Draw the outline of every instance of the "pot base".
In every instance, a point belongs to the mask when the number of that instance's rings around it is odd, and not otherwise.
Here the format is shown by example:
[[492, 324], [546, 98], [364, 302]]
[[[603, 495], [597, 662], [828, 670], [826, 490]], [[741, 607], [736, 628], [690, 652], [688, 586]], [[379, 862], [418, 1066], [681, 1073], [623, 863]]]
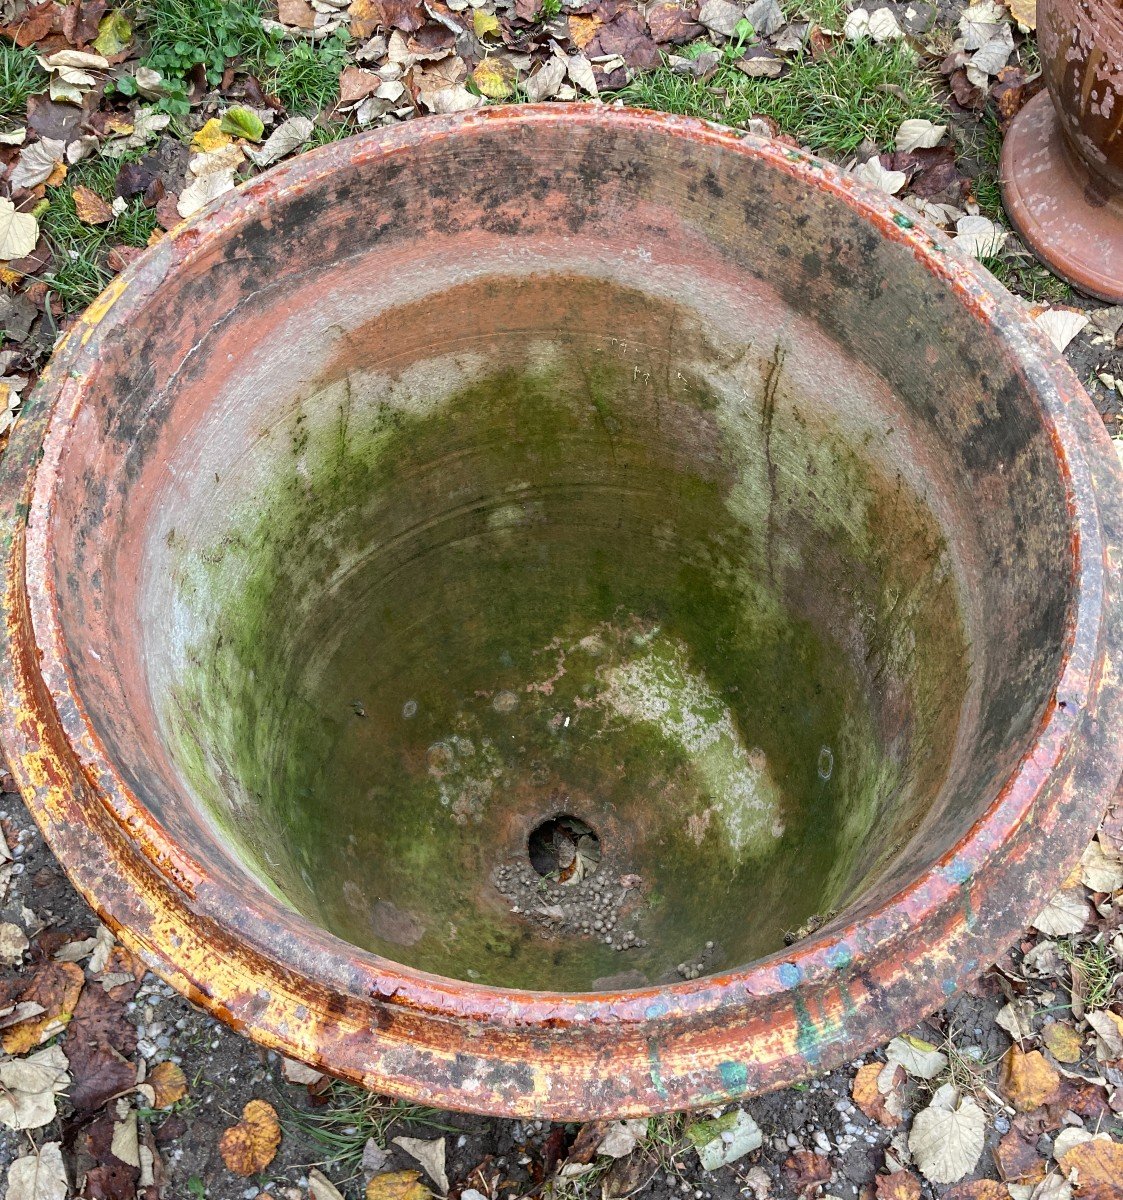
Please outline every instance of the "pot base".
[[1041, 92], [1019, 113], [1006, 136], [1003, 147], [1000, 172], [1006, 213], [1029, 248], [1049, 269], [1086, 294], [1114, 303], [1123, 302], [1123, 195], [1094, 174], [1067, 150], [1049, 93]]

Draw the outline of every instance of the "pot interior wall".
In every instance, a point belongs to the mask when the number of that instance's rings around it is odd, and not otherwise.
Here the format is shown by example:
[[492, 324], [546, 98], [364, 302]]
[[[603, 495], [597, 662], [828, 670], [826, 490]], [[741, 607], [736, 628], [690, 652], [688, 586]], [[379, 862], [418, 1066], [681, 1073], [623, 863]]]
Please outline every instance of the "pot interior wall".
[[[811, 291], [831, 248], [793, 260], [783, 194], [755, 207], [757, 260], [746, 266], [747, 201], [770, 167], [707, 161], [716, 188], [701, 202], [682, 174], [701, 165], [653, 159], [669, 200], [647, 212], [650, 183], [628, 174], [638, 150], [617, 139], [600, 149], [613, 158], [578, 242], [556, 224], [579, 201], [544, 167], [562, 198], [514, 228], [490, 210], [463, 219], [452, 238], [431, 212], [428, 241], [400, 226], [376, 239], [301, 200], [231, 238], [224, 259], [200, 266], [153, 309], [192, 313], [151, 373], [107, 383], [104, 431], [67, 469], [88, 480], [116, 465], [118, 493], [100, 496], [103, 545], [92, 548], [89, 514], [56, 513], [71, 567], [96, 576], [96, 615], [73, 598], [66, 621], [111, 635], [112, 662], [75, 662], [89, 708], [128, 779], [171, 830], [345, 941], [427, 971], [500, 985], [576, 991], [653, 983], [734, 966], [784, 946], [785, 934], [861, 907], [894, 881], [901, 850], [924, 829], [933, 855], [979, 811], [1041, 712], [1040, 682], [1057, 662], [1067, 600], [1063, 492], [1014, 371], [997, 358], [980, 403], [1004, 410], [1002, 438], [978, 427], [979, 386], [953, 355], [979, 334], [901, 248], [870, 240], [857, 214], [804, 192], [792, 196], [835, 242], [836, 260], [861, 242], [878, 285], [862, 300], [833, 280], [834, 305]], [[362, 194], [439, 193], [440, 153], [405, 178], [376, 164]], [[539, 875], [560, 854], [563, 874], [576, 841], [586, 877], [564, 883]], [[279, 229], [308, 256], [297, 264], [272, 248]], [[569, 817], [542, 859], [541, 823]], [[374, 204], [336, 180], [335, 203]], [[211, 320], [194, 314], [210, 273]], [[1011, 580], [1018, 552], [1038, 575]], [[1029, 499], [1015, 519], [1009, 499], [1029, 485]]]
[[[259, 474], [248, 462], [214, 487], [230, 531], [210, 547], [175, 539], [180, 667], [164, 697], [168, 737], [189, 785], [288, 898], [349, 941], [432, 971], [514, 986], [583, 989], [616, 977], [637, 984], [746, 960], [783, 945], [783, 934], [836, 907], [868, 866], [872, 829], [908, 827], [925, 810], [947, 771], [965, 684], [964, 644], [949, 556], [937, 523], [916, 494], [789, 382], [782, 345], [768, 354], [719, 346], [699, 315], [608, 281], [539, 274], [516, 280], [485, 278], [372, 321], [254, 454], [272, 460]], [[579, 817], [600, 839], [599, 862], [586, 878], [554, 886], [535, 871], [526, 848], [534, 826], [560, 813]], [[516, 336], [482, 331], [469, 346], [440, 344], [459, 310], [478, 306], [502, 327], [526, 313]], [[388, 371], [369, 368], [411, 323], [431, 332], [427, 352]], [[618, 349], [631, 338], [652, 349], [644, 371]]]

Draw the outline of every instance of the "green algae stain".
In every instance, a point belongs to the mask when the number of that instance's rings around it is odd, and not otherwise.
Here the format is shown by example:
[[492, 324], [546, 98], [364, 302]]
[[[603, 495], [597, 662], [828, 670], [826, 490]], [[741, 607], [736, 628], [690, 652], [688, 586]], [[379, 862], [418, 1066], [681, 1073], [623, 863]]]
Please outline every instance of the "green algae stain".
[[[786, 931], [834, 904], [869, 866], [869, 832], [920, 770], [939, 775], [940, 740], [894, 725], [869, 702], [869, 673], [882, 673], [926, 711], [947, 693], [961, 662], [950, 583], [902, 608], [899, 574], [873, 523], [892, 505], [899, 538], [938, 558], [940, 548], [864, 465], [778, 406], [772, 452], [785, 458], [779, 492], [768, 487], [758, 454], [700, 373], [683, 368], [677, 392], [600, 360], [556, 352], [523, 369], [488, 373], [448, 395], [413, 394], [340, 380], [315, 392], [285, 427], [266, 431], [278, 467], [264, 488], [230, 516], [230, 534], [203, 548], [181, 547], [175, 586], [195, 637], [184, 645], [183, 670], [162, 714], [181, 769], [225, 840], [275, 894], [353, 943], [427, 970], [504, 985], [581, 990], [628, 968], [655, 983], [710, 941], [724, 966], [776, 949]], [[495, 864], [524, 853], [522, 818], [553, 808], [595, 813], [606, 843], [644, 883], [643, 904], [630, 918], [648, 945], [620, 954], [595, 937], [547, 938], [508, 906], [490, 883]], [[857, 664], [805, 593], [823, 569], [852, 590], [830, 602], [851, 608], [868, 644]], [[775, 579], [764, 574], [766, 526], [778, 542]], [[703, 438], [721, 451], [692, 457], [688, 445]], [[769, 504], [790, 515], [760, 520]]]
[[730, 1061], [726, 1061], [719, 1064], [719, 1070], [724, 1090], [731, 1096], [736, 1096], [744, 1093], [748, 1086], [748, 1070], [744, 1064]]

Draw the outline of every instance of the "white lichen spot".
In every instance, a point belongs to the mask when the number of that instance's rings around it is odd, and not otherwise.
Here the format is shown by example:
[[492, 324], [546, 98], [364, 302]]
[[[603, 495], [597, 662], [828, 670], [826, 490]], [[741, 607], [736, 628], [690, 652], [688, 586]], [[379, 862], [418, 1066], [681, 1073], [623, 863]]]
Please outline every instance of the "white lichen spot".
[[[646, 652], [604, 672], [601, 700], [622, 718], [649, 723], [687, 755], [706, 790], [734, 852], [766, 853], [783, 833], [780, 793], [770, 775], [765, 754], [759, 747], [745, 749], [732, 714], [705, 679], [691, 670], [685, 648], [652, 631], [648, 638], [632, 638], [633, 646], [645, 646]], [[701, 818], [687, 829], [692, 837], [704, 836], [708, 818]]]

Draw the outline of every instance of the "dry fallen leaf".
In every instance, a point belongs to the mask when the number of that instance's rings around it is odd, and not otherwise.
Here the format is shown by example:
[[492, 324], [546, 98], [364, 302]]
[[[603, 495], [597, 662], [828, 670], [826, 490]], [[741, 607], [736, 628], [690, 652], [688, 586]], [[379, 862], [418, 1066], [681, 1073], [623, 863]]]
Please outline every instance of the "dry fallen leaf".
[[1101, 1061], [1112, 1061], [1123, 1058], [1123, 1019], [1109, 1010], [1087, 1012], [1084, 1019], [1095, 1030], [1097, 1037], [1097, 1058]]
[[307, 117], [297, 116], [286, 120], [274, 130], [259, 149], [248, 147], [246, 151], [253, 162], [259, 167], [266, 167], [286, 156], [301, 146], [311, 137], [314, 127], [313, 121]]
[[646, 1119], [609, 1121], [607, 1129], [597, 1148], [597, 1153], [614, 1159], [628, 1156], [646, 1135], [648, 1130], [648, 1123]]
[[[1052, 308], [1044, 311], [1035, 317], [1036, 324], [1045, 331], [1058, 352], [1063, 352], [1076, 335], [1088, 324], [1089, 319], [1086, 314], [1067, 308]], [[1079, 905], [1087, 914], [1087, 908], [1078, 892], [1062, 892], [1051, 902], [1055, 905], [1062, 896], [1066, 898], [1062, 905], [1067, 902], [1068, 907], [1075, 913]], [[1056, 935], [1053, 930], [1041, 930], [1044, 932]], [[1073, 931], [1078, 933], [1084, 921]]]
[[6, 1028], [0, 1036], [4, 1051], [13, 1055], [23, 1054], [61, 1031], [69, 1021], [77, 1004], [85, 979], [84, 973], [78, 964], [50, 961], [41, 965], [29, 985], [20, 996], [22, 1001], [33, 1001], [43, 1006], [43, 1015]]
[[1025, 29], [1033, 31], [1036, 27], [1036, 18], [1037, 0], [1006, 0], [1010, 13], [1016, 22]]
[[345, 1200], [339, 1190], [318, 1169], [314, 1168], [309, 1171], [308, 1178], [310, 1200]]
[[1121, 1182], [1123, 1178], [1123, 1144], [1102, 1137], [1091, 1139], [1074, 1146], [1062, 1155], [1059, 1162], [1074, 1190], [1077, 1200], [1119, 1200]]
[[1022, 1052], [1018, 1046], [1014, 1044], [1002, 1058], [999, 1073], [999, 1087], [1018, 1112], [1028, 1112], [1057, 1098], [1060, 1087], [1060, 1076], [1039, 1051]]
[[413, 1170], [405, 1170], [377, 1175], [369, 1181], [364, 1194], [365, 1200], [430, 1200], [432, 1194], [420, 1180], [420, 1172]]
[[921, 1183], [909, 1170], [900, 1170], [888, 1175], [879, 1175], [874, 1178], [877, 1200], [921, 1200]]
[[933, 148], [937, 146], [947, 131], [947, 125], [937, 125], [925, 119], [910, 119], [904, 121], [897, 131], [895, 139], [895, 149], [900, 152], [906, 152], [921, 148]]
[[1054, 1058], [1061, 1062], [1072, 1063], [1079, 1061], [1083, 1048], [1083, 1040], [1076, 1028], [1065, 1022], [1055, 1022], [1042, 1029], [1042, 1041]]
[[1010, 1193], [1005, 1185], [996, 1181], [983, 1179], [955, 1185], [943, 1193], [941, 1200], [1010, 1200]]
[[7, 1187], [7, 1200], [67, 1200], [69, 1193], [67, 1178], [59, 1142], [47, 1142], [35, 1152], [16, 1159], [9, 1168]]
[[911, 1077], [925, 1080], [934, 1079], [945, 1070], [948, 1064], [947, 1056], [937, 1049], [933, 1044], [907, 1034], [892, 1039], [886, 1049], [886, 1056], [889, 1062], [899, 1063]]
[[995, 1017], [996, 1024], [1007, 1031], [1013, 1040], [1023, 1041], [1033, 1037], [1033, 1018], [1035, 1011], [1032, 1001], [1025, 999], [1015, 999], [1004, 1006]]
[[111, 1153], [122, 1162], [139, 1169], [140, 1165], [140, 1150], [138, 1136], [137, 1114], [125, 1101], [121, 1101], [126, 1107], [121, 1119], [114, 1123], [111, 1141]]
[[884, 1093], [879, 1086], [879, 1077], [883, 1070], [882, 1064], [875, 1062], [859, 1067], [852, 1085], [851, 1093], [853, 1101], [867, 1117], [889, 1128], [895, 1128], [901, 1125], [905, 1110], [903, 1102], [896, 1087], [906, 1079], [903, 1068], [898, 1067], [894, 1075], [897, 1084]]
[[1031, 923], [1033, 928], [1050, 937], [1071, 936], [1080, 933], [1091, 915], [1091, 910], [1079, 891], [1062, 889], [1049, 902]]
[[55, 1097], [65, 1091], [70, 1083], [68, 1059], [60, 1047], [55, 1045], [24, 1058], [0, 1062], [0, 1122], [13, 1129], [36, 1129], [48, 1124], [56, 1115]]
[[[80, 221], [86, 224], [97, 225], [109, 223], [115, 218], [112, 208], [100, 195], [83, 185], [78, 185], [73, 188], [72, 194], [76, 213]], [[90, 946], [91, 953], [96, 944]]]
[[154, 1096], [152, 1107], [162, 1109], [170, 1107], [187, 1095], [187, 1086], [185, 1074], [177, 1064], [165, 1060], [154, 1067], [145, 1081], [153, 1090]]
[[490, 57], [481, 61], [472, 72], [473, 79], [480, 92], [489, 99], [498, 100], [505, 99], [513, 93], [515, 77], [514, 69], [506, 59]]
[[394, 1143], [419, 1162], [427, 1174], [439, 1188], [442, 1195], [447, 1194], [449, 1186], [445, 1168], [446, 1147], [444, 1137], [428, 1140], [401, 1136], [393, 1139]]
[[14, 966], [22, 963], [23, 953], [28, 947], [29, 943], [25, 933], [18, 925], [8, 922], [0, 923], [0, 963], [7, 966]]
[[867, 186], [894, 195], [901, 191], [907, 181], [907, 174], [901, 171], [887, 170], [876, 154], [854, 168], [853, 173], [854, 177]]
[[9, 177], [9, 182], [13, 188], [31, 188], [48, 181], [65, 156], [66, 145], [64, 141], [47, 138], [43, 138], [38, 141], [25, 147], [21, 152], [18, 160]]
[[929, 1106], [916, 1115], [907, 1142], [918, 1169], [933, 1183], [954, 1183], [974, 1168], [982, 1152], [986, 1123], [984, 1113], [971, 1098], [961, 1096], [951, 1084], [945, 1084], [935, 1093]]
[[1082, 882], [1093, 892], [1109, 893], [1123, 888], [1123, 856], [1099, 839], [1095, 839], [1089, 846], [1082, 857], [1080, 870]]
[[276, 1111], [265, 1101], [254, 1099], [245, 1105], [241, 1121], [224, 1131], [220, 1139], [219, 1146], [223, 1160], [229, 1170], [237, 1175], [249, 1176], [261, 1172], [272, 1162], [281, 1140], [281, 1131]]
[[958, 219], [956, 223], [956, 234], [952, 240], [956, 247], [977, 258], [984, 258], [998, 254], [1002, 249], [1008, 236], [1008, 231], [998, 223], [984, 216], [978, 215], [970, 215]]

